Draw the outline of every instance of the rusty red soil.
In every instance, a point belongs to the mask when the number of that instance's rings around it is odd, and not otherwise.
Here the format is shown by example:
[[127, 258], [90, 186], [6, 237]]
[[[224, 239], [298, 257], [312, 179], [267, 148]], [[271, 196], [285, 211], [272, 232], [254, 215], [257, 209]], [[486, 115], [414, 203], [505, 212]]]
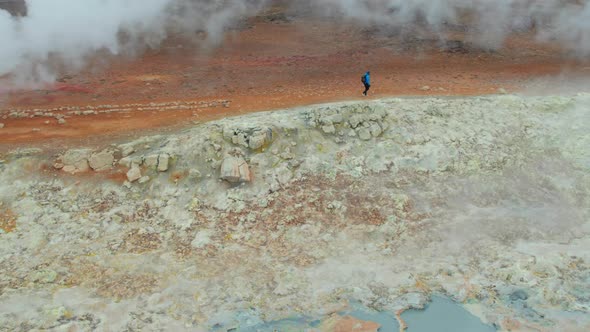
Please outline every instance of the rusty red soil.
[[440, 48], [436, 43], [374, 35], [353, 25], [312, 21], [275, 24], [258, 20], [247, 29], [228, 33], [226, 39], [216, 47], [203, 48], [179, 38], [170, 38], [160, 49], [149, 51], [135, 59], [110, 56], [107, 66], [91, 65], [86, 71], [63, 76], [58, 83], [33, 90], [5, 90], [0, 95], [0, 115], [5, 116], [13, 109], [49, 109], [62, 106], [77, 106], [120, 105], [134, 103], [186, 102], [224, 100], [230, 101], [229, 107], [212, 107], [195, 110], [149, 111], [135, 109], [125, 112], [70, 117], [61, 125], [53, 118], [12, 118], [0, 119], [5, 126], [0, 132], [0, 149], [30, 145], [50, 147], [85, 144], [100, 144], [151, 132], [176, 129], [198, 121], [207, 121], [252, 112], [334, 101], [362, 99], [360, 77], [367, 69], [371, 70], [373, 84], [369, 98], [415, 95], [476, 95], [496, 93], [500, 87], [510, 92], [522, 90], [533, 80], [565, 73], [589, 74], [589, 62], [566, 58], [563, 51], [551, 45], [535, 43], [529, 34], [515, 35], [508, 40], [504, 48], [494, 52], [484, 52], [464, 42], [458, 51]]

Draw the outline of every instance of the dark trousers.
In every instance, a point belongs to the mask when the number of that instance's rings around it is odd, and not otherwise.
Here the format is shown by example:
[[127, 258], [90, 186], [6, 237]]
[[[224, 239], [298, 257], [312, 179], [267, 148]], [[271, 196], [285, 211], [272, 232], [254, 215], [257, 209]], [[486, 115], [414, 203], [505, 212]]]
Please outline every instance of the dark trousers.
[[367, 95], [367, 93], [369, 90], [371, 85], [366, 83], [364, 83], [365, 91], [362, 93], [365, 95]]

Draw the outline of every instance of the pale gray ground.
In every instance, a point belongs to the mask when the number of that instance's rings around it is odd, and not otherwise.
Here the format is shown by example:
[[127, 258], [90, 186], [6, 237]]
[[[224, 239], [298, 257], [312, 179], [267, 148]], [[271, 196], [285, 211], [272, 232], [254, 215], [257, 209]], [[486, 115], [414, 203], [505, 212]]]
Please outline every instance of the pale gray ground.
[[[525, 97], [507, 96], [455, 99], [392, 99], [363, 103], [343, 103], [256, 114], [202, 124], [174, 135], [154, 136], [100, 150], [71, 150], [56, 158], [34, 149], [6, 152], [0, 165], [0, 209], [16, 219], [16, 229], [0, 235], [0, 329], [7, 331], [37, 329], [67, 330], [71, 328], [107, 330], [208, 330], [218, 323], [228, 329], [235, 325], [302, 315], [322, 318], [346, 306], [348, 300], [358, 301], [371, 308], [390, 311], [422, 306], [432, 293], [448, 294], [487, 322], [506, 330], [539, 331], [581, 331], [590, 329], [590, 94], [570, 97]], [[129, 168], [130, 182], [123, 186], [99, 177], [69, 173], [108, 169], [114, 166]]]

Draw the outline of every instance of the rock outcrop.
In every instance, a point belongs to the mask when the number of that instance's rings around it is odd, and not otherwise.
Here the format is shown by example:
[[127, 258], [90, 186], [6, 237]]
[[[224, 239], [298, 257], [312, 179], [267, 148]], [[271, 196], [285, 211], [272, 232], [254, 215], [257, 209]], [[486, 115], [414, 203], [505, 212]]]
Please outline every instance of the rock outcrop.
[[105, 170], [111, 168], [114, 162], [114, 158], [113, 151], [109, 150], [104, 150], [97, 153], [93, 153], [88, 160], [90, 168], [96, 171], [100, 171]]
[[241, 126], [239, 127], [227, 127], [223, 129], [223, 136], [234, 144], [253, 150], [257, 150], [266, 147], [273, 141], [274, 137], [273, 129], [269, 127], [261, 127], [255, 126], [253, 127]]
[[59, 163], [63, 164], [62, 170], [66, 172], [74, 174], [74, 173], [85, 172], [90, 169], [89, 163], [89, 159], [91, 155], [92, 151], [89, 149], [72, 149], [65, 152], [62, 156], [57, 159]]
[[[423, 308], [433, 293], [446, 294], [501, 329], [590, 331], [588, 292], [590, 232], [590, 122], [588, 118], [590, 95], [537, 98], [508, 96], [465, 98], [390, 99], [359, 103], [338, 103], [216, 120], [174, 133], [144, 137], [110, 148], [118, 165], [107, 174], [66, 175], [44, 169], [55, 160], [49, 150], [21, 149], [0, 155], [0, 330], [218, 330], [308, 330], [335, 329], [376, 331], [378, 324], [342, 315], [368, 306], [393, 319], [408, 308]], [[105, 148], [68, 150], [55, 161], [55, 167], [75, 173], [112, 164], [109, 155], [98, 158]], [[299, 315], [312, 318], [315, 322], [282, 319]], [[117, 180], [128, 176], [122, 187]]]

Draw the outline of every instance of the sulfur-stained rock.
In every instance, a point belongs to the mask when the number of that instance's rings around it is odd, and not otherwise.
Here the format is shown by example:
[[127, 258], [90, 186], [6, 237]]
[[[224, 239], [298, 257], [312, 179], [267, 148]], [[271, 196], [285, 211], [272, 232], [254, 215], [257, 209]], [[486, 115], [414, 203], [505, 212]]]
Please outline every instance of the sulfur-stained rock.
[[249, 148], [253, 150], [259, 149], [265, 145], [267, 140], [267, 134], [261, 131], [254, 134], [249, 138]]

